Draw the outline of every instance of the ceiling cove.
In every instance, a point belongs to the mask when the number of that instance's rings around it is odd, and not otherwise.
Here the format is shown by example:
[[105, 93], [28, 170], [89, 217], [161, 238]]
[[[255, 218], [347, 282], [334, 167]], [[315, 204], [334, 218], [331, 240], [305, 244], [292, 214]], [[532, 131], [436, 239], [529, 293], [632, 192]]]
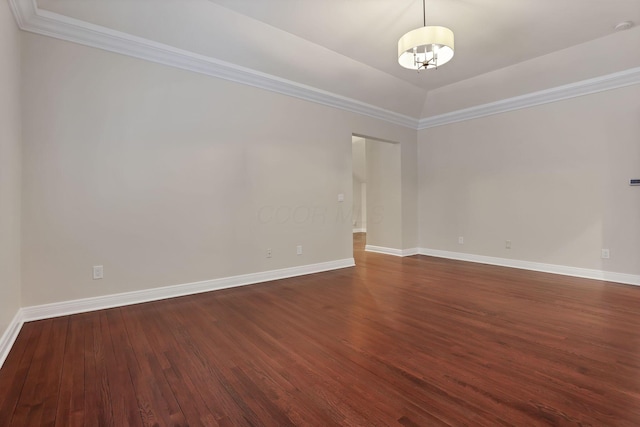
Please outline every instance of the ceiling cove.
[[472, 107], [419, 119], [334, 93], [204, 55], [105, 27], [39, 8], [34, 0], [9, 0], [18, 26], [22, 30], [133, 57], [230, 81], [251, 86], [378, 119], [408, 128], [419, 130], [553, 102], [640, 83], [640, 67], [601, 76]]

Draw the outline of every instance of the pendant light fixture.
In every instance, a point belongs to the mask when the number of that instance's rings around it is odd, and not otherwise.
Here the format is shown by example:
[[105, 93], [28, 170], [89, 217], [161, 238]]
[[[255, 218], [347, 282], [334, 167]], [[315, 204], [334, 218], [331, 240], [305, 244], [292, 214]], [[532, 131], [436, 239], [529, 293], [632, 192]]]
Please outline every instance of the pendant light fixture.
[[408, 32], [399, 39], [398, 46], [398, 62], [402, 67], [414, 70], [419, 70], [436, 68], [450, 61], [454, 55], [454, 33], [448, 28], [440, 26], [426, 26], [426, 19], [425, 0], [423, 0], [423, 27]]

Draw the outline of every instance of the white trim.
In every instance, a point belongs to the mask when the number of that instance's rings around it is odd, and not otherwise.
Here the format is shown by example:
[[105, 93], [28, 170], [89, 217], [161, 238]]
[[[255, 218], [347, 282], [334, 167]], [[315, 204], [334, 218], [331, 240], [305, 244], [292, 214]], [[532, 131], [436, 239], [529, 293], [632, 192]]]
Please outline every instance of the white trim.
[[372, 245], [365, 245], [365, 251], [401, 257], [417, 255], [420, 251], [416, 248], [404, 249], [399, 249], [383, 247]]
[[139, 37], [38, 8], [34, 0], [9, 0], [18, 25], [22, 30], [39, 34], [138, 58], [239, 83], [360, 114], [414, 129], [418, 127], [418, 119], [316, 88], [220, 60]]
[[366, 233], [366, 228], [353, 228], [353, 233]]
[[353, 258], [346, 259], [255, 273], [171, 286], [89, 298], [21, 308], [24, 322], [68, 315], [159, 300], [242, 286], [305, 275], [355, 266], [355, 262]]
[[18, 311], [8, 326], [4, 333], [0, 339], [0, 368], [2, 367], [22, 327], [24, 323], [21, 310]]
[[266, 282], [355, 266], [354, 258], [348, 258], [339, 260], [263, 272], [234, 276], [211, 280], [123, 293], [48, 304], [21, 308], [15, 316], [0, 339], [0, 369], [8, 355], [24, 323], [26, 322], [92, 311], [148, 302], [218, 290]]
[[21, 308], [15, 316], [0, 339], [0, 369], [4, 362], [20, 331], [24, 322], [81, 313], [154, 301], [242, 286], [301, 276], [355, 266], [355, 261], [352, 257], [338, 260], [262, 272], [254, 273], [184, 284], [104, 296], [67, 301]]
[[549, 264], [518, 260], [493, 257], [423, 248], [419, 248], [419, 254], [429, 256], [500, 266], [562, 275], [576, 277], [640, 286], [640, 275], [636, 275], [573, 267], [553, 264]]
[[391, 248], [383, 247], [372, 245], [365, 245], [365, 251], [370, 252], [380, 253], [383, 254], [397, 256], [402, 256], [402, 250], [400, 249]]
[[419, 249], [417, 248], [409, 248], [411, 249], [406, 249], [402, 250], [402, 255], [403, 257], [410, 256], [418, 255], [419, 253]]
[[506, 99], [421, 119], [411, 117], [343, 96], [220, 60], [139, 37], [38, 8], [35, 0], [9, 0], [18, 26], [23, 30], [117, 53], [177, 68], [191, 71], [251, 86], [378, 119], [409, 128], [420, 130], [554, 102], [640, 83], [640, 67]]
[[418, 130], [425, 129], [511, 111], [559, 101], [640, 83], [640, 67], [631, 69], [548, 89], [464, 109], [422, 119], [419, 121]]

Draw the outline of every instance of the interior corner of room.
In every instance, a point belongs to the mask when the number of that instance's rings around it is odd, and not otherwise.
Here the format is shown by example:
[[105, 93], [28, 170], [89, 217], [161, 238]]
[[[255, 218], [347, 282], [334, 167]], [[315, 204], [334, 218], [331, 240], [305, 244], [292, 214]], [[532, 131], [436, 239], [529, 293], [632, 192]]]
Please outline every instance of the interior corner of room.
[[[370, 44], [353, 51], [312, 24], [302, 27], [286, 12], [278, 16], [260, 8], [244, 10], [257, 2], [195, 1], [186, 6], [170, 1], [150, 12], [136, 2], [101, 2], [83, 7], [71, 0], [0, 1], [0, 367], [25, 322], [354, 267], [353, 235], [366, 232], [365, 251], [401, 257], [420, 255], [640, 286], [640, 188], [629, 183], [640, 174], [640, 28], [594, 29], [582, 39], [573, 33], [553, 52], [523, 41], [534, 53], [519, 60], [502, 58], [496, 51], [464, 53], [474, 34], [465, 29], [462, 17], [450, 25], [456, 36], [456, 54], [448, 64], [418, 72], [399, 69], [395, 44], [415, 15], [422, 20], [421, 3], [404, 1], [394, 12], [403, 27], [388, 22], [392, 64], [365, 58], [378, 54]], [[494, 57], [481, 71], [459, 70], [478, 54]], [[379, 4], [362, 14], [377, 23], [386, 16]], [[445, 20], [443, 1], [437, 1], [433, 14]], [[451, 2], [450, 9], [461, 15], [464, 7]], [[223, 39], [238, 44], [233, 50], [223, 45]], [[318, 5], [307, 6], [323, 17]], [[189, 24], [189, 35], [179, 30]]]
[[[114, 26], [121, 40], [102, 49], [88, 46], [83, 31], [104, 28], [77, 23], [67, 41], [43, 35], [41, 20], [46, 17], [60, 33], [71, 31], [65, 13], [82, 22], [89, 10], [75, 10], [71, 2], [42, 2], [42, 6], [18, 0], [11, 2], [20, 30], [7, 3], [3, 4], [2, 119], [2, 303], [1, 330], [9, 331], [18, 311], [53, 313], [48, 304], [65, 304], [133, 292], [240, 277], [234, 281], [252, 281], [244, 276], [291, 269], [287, 274], [352, 264], [351, 232], [367, 232], [367, 249], [397, 255], [418, 253], [640, 284], [638, 197], [628, 183], [638, 172], [638, 65], [626, 54], [639, 48], [638, 28], [619, 32], [534, 59], [426, 91], [410, 91], [422, 98], [408, 115], [409, 103], [393, 112], [387, 102], [383, 108], [336, 102], [329, 95], [318, 103], [292, 85], [266, 90], [242, 84], [243, 75], [223, 75], [223, 70], [195, 70], [196, 64], [180, 66], [163, 65], [155, 58], [126, 49], [139, 41]], [[571, 66], [591, 63], [592, 53], [613, 42], [619, 49], [610, 53], [607, 72], [592, 78]], [[238, 13], [212, 4], [197, 6], [221, 18]], [[90, 273], [93, 266], [104, 266], [104, 279], [96, 283]], [[194, 59], [190, 52], [166, 49], [178, 60]], [[103, 22], [129, 11], [120, 3]], [[369, 95], [393, 100], [389, 93], [369, 91]], [[161, 13], [183, 13], [173, 4]], [[541, 64], [553, 64], [549, 73], [540, 73]], [[304, 246], [303, 255], [295, 255], [297, 246]], [[335, 201], [338, 194], [346, 196], [345, 203]], [[75, 307], [92, 307], [91, 300]]]

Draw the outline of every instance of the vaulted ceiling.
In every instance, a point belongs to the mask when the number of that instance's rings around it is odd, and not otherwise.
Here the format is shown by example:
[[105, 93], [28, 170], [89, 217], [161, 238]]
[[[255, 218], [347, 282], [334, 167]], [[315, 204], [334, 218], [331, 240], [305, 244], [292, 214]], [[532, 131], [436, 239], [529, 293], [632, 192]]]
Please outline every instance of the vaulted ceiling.
[[[422, 1], [416, 0], [38, 0], [38, 8], [53, 15], [71, 18], [249, 69], [261, 74], [292, 82], [409, 117], [423, 118], [480, 103], [487, 102], [640, 66], [640, 26], [617, 34], [613, 27], [624, 20], [640, 23], [640, 0], [426, 0], [427, 25], [444, 25], [454, 30], [456, 47], [454, 60], [439, 69], [417, 72], [401, 68], [397, 62], [397, 41], [406, 32], [422, 25]], [[479, 89], [496, 95], [469, 96], [470, 102], [440, 103], [441, 107], [429, 107], [427, 100], [438, 102], [444, 95], [464, 97], [474, 79], [492, 82], [494, 88]], [[507, 85], [517, 85], [520, 89], [500, 88], [501, 75]]]
[[[634, 20], [640, 23], [640, 0], [426, 0], [427, 25], [443, 25], [452, 29], [456, 37], [456, 54], [450, 67], [419, 74], [399, 67], [397, 61], [397, 41], [407, 31], [422, 26], [422, 2], [418, 0], [257, 0], [210, 0], [217, 4], [275, 27], [391, 75], [423, 89], [430, 90], [602, 37], [612, 34], [617, 23], [627, 20]], [[594, 62], [599, 55], [594, 51]]]

